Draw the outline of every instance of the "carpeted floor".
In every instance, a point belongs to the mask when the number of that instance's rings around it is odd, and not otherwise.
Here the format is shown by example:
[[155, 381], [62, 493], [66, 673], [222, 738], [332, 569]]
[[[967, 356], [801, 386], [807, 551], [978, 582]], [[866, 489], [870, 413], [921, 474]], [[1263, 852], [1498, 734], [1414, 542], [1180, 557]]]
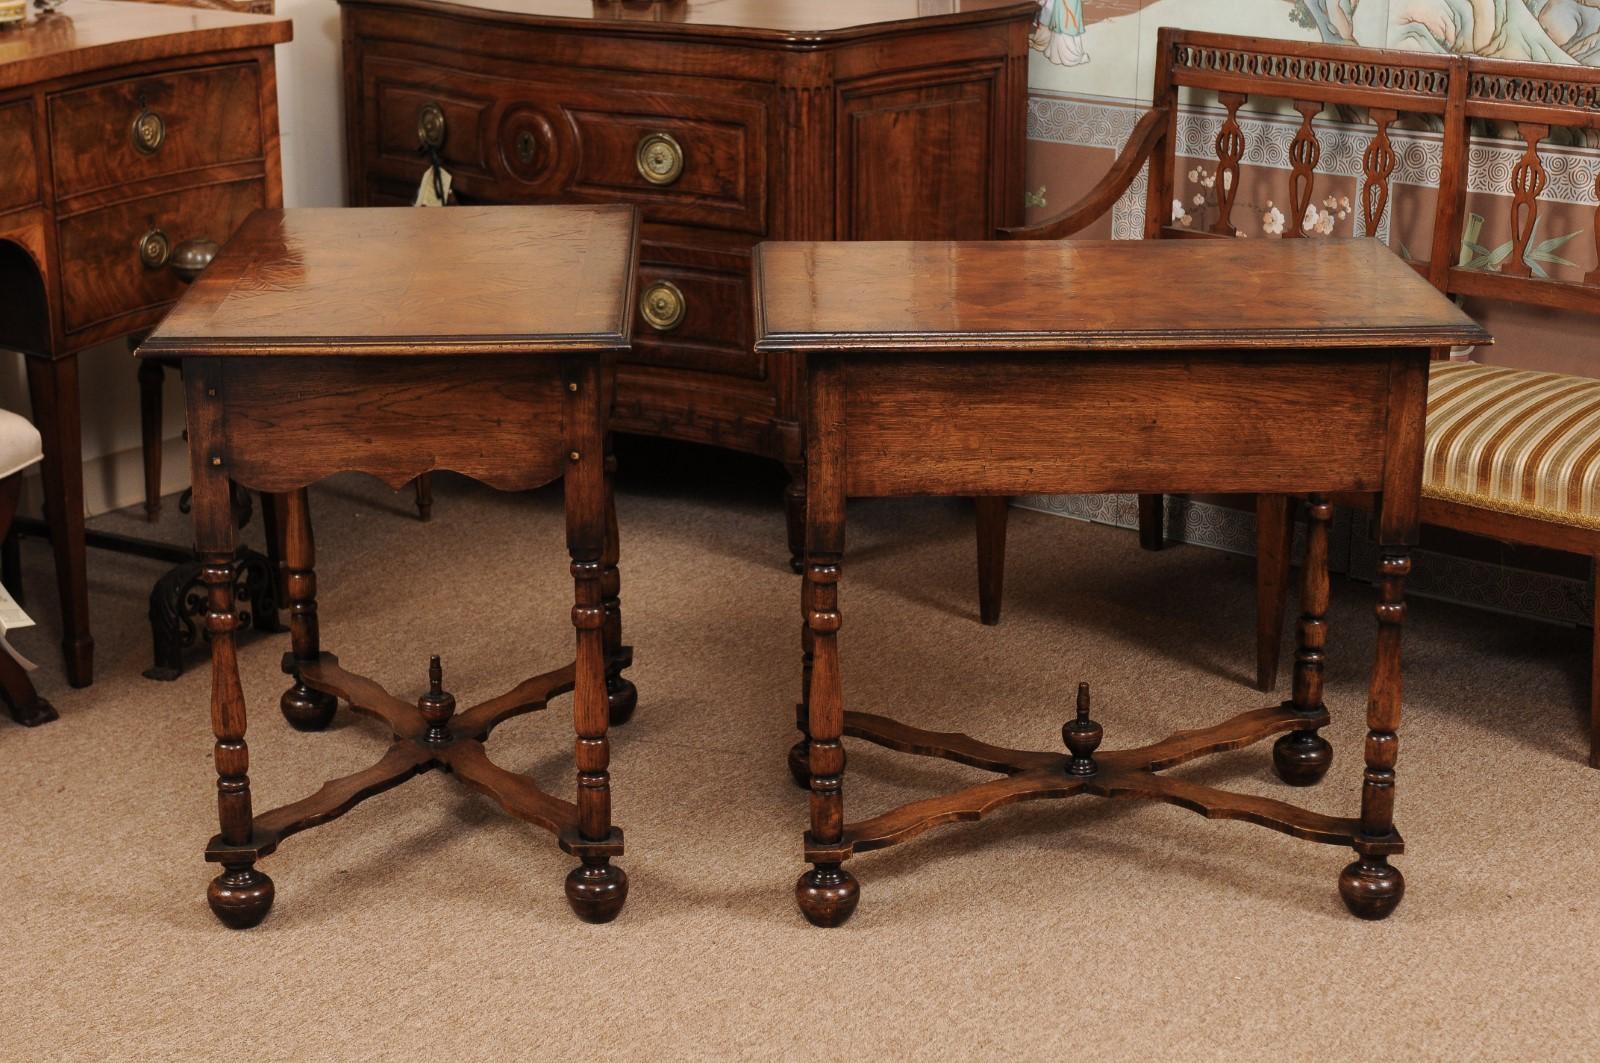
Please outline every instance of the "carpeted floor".
[[[543, 832], [512, 821], [444, 775], [429, 774], [285, 845], [262, 865], [277, 881], [277, 906], [260, 929], [230, 933], [205, 908], [203, 846], [215, 828], [207, 670], [200, 661], [175, 684], [146, 681], [145, 599], [159, 564], [102, 554], [91, 557], [99, 681], [85, 692], [65, 689], [57, 661], [47, 548], [26, 546], [28, 597], [42, 627], [17, 635], [62, 719], [30, 732], [0, 719], [0, 1056], [7, 1060], [834, 1059], [1593, 1059], [1600, 1050], [1600, 774], [1584, 766], [1584, 634], [1418, 600], [1412, 604], [1398, 807], [1409, 896], [1389, 922], [1365, 925], [1344, 913], [1334, 883], [1349, 853], [1164, 806], [1084, 800], [1019, 806], [853, 862], [864, 898], [853, 922], [834, 932], [805, 926], [792, 903], [806, 803], [784, 768], [798, 678], [798, 580], [786, 570], [774, 483], [650, 486], [635, 478], [621, 494], [624, 615], [642, 701], [635, 721], [613, 734], [615, 815], [627, 834], [631, 900], [616, 924], [592, 928], [571, 917], [560, 889], [571, 862]], [[1143, 554], [1131, 533], [1014, 511], [1005, 622], [991, 630], [976, 623], [970, 512], [957, 502], [852, 503], [842, 639], [847, 703], [1008, 744], [1054, 748], [1077, 680], [1090, 680], [1111, 749], [1266, 703], [1250, 686], [1250, 562], [1188, 547]], [[442, 653], [447, 684], [466, 705], [570, 657], [569, 594], [558, 490], [511, 497], [443, 476], [431, 525], [412, 520], [408, 497], [361, 478], [339, 478], [315, 492], [325, 646], [409, 699], [422, 691], [428, 652]], [[284, 638], [253, 636], [241, 651], [257, 809], [295, 799], [382, 752], [378, 727], [344, 712], [326, 734], [292, 733], [276, 712]], [[1336, 581], [1331, 636], [1332, 773], [1306, 802], [1333, 813], [1355, 810], [1366, 671], [1374, 641], [1370, 588]], [[853, 744], [846, 805], [855, 814], [956, 785], [976, 772]], [[490, 743], [497, 759], [568, 793], [571, 741], [566, 702], [506, 726]], [[1263, 745], [1178, 769], [1210, 783], [1281, 796]], [[158, 533], [181, 541], [183, 519], [171, 512]], [[139, 532], [131, 517], [111, 516], [98, 524]]]

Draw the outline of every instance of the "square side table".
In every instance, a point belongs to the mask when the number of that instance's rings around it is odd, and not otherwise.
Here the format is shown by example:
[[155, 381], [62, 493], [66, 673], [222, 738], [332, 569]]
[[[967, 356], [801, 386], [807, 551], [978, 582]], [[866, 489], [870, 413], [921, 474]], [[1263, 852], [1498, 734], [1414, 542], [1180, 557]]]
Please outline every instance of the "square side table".
[[[512, 815], [549, 830], [581, 864], [567, 877], [566, 896], [581, 919], [604, 923], [619, 914], [627, 894], [626, 874], [609, 862], [623, 850], [622, 832], [611, 824], [608, 725], [631, 715], [637, 694], [620, 673], [632, 660], [621, 640], [617, 535], [607, 429], [615, 358], [630, 348], [638, 236], [632, 207], [501, 207], [490, 208], [261, 211], [251, 216], [140, 350], [141, 357], [181, 358], [186, 385], [196, 538], [207, 590], [220, 831], [205, 854], [224, 869], [207, 891], [211, 908], [224, 923], [237, 929], [258, 924], [271, 908], [275, 887], [255, 865], [289, 835], [336, 819], [361, 801], [438, 768], [494, 799]], [[430, 659], [428, 691], [413, 705], [351, 671], [321, 647], [307, 486], [340, 470], [370, 473], [397, 488], [434, 469], [452, 469], [503, 491], [522, 491], [564, 478], [567, 538], [575, 587], [576, 660], [461, 713], [443, 686], [439, 656]], [[283, 668], [293, 679], [280, 704], [290, 723], [303, 731], [326, 728], [340, 702], [389, 726], [393, 742], [373, 767], [327, 783], [310, 797], [261, 813], [253, 812], [242, 688], [237, 668], [230, 482], [284, 498], [291, 643]], [[572, 692], [577, 786], [575, 802], [544, 793], [530, 778], [492, 765], [483, 744], [496, 725]]]
[[[804, 357], [808, 486], [800, 739], [789, 763], [812, 797], [797, 902], [811, 923], [830, 927], [848, 920], [860, 897], [846, 859], [1018, 801], [1090, 795], [1163, 801], [1215, 818], [1247, 820], [1296, 837], [1354, 848], [1358, 858], [1339, 877], [1340, 894], [1355, 915], [1382, 919], [1400, 902], [1404, 878], [1388, 861], [1404, 847], [1393, 822], [1404, 582], [1418, 523], [1429, 349], [1490, 341], [1487, 334], [1380, 244], [1345, 240], [1111, 242], [765, 244], [756, 259], [758, 350]], [[1139, 748], [1099, 753], [1105, 729], [1091, 717], [1088, 683], [1079, 686], [1075, 714], [1061, 730], [1066, 752], [1001, 748], [962, 734], [936, 733], [844, 707], [838, 631], [846, 497], [1116, 492], [1310, 493], [1310, 532], [1292, 699]], [[1314, 785], [1332, 763], [1322, 694], [1326, 631], [1328, 493], [1378, 491], [1382, 585], [1359, 817], [1337, 817], [1160, 774], [1169, 767], [1276, 735], [1274, 766], [1289, 785]], [[844, 736], [992, 771], [998, 778], [850, 823], [844, 817]]]

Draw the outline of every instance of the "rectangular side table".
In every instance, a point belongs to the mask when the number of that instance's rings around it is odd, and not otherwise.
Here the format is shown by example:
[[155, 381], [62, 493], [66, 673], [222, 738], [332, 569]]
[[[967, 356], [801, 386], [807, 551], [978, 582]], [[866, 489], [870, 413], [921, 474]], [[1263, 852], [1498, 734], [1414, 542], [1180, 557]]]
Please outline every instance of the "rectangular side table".
[[[855, 909], [860, 891], [844, 860], [1017, 801], [1085, 795], [1165, 801], [1216, 818], [1247, 820], [1307, 840], [1351, 846], [1358, 856], [1340, 878], [1340, 893], [1355, 915], [1382, 919], [1400, 902], [1404, 879], [1387, 859], [1403, 849], [1392, 819], [1400, 699], [1402, 590], [1417, 527], [1429, 348], [1489, 342], [1488, 334], [1375, 241], [1289, 240], [1143, 243], [768, 243], [756, 255], [758, 350], [806, 358], [808, 476], [801, 738], [790, 766], [812, 795], [806, 871], [796, 887], [801, 910], [814, 925], [840, 925]], [[1088, 684], [1079, 687], [1076, 716], [1062, 729], [1067, 752], [1003, 749], [960, 734], [935, 734], [878, 715], [844, 711], [837, 632], [846, 496], [1200, 492], [1312, 492], [1310, 535], [1292, 700], [1139, 748], [1097, 753], [1104, 730], [1090, 718]], [[1315, 784], [1331, 764], [1322, 691], [1326, 627], [1328, 492], [1382, 492], [1378, 518], [1382, 585], [1359, 818], [1339, 818], [1158, 774], [1177, 764], [1279, 735], [1272, 758], [1281, 778], [1293, 785]], [[1000, 778], [851, 823], [843, 817], [844, 736], [993, 771]]]
[[[622, 833], [611, 825], [607, 727], [631, 713], [637, 695], [620, 673], [632, 660], [621, 639], [617, 537], [606, 436], [615, 358], [629, 349], [638, 229], [631, 206], [261, 211], [252, 215], [140, 350], [141, 356], [181, 358], [186, 385], [197, 549], [205, 566], [221, 830], [205, 854], [224, 868], [207, 892], [212, 910], [229, 927], [259, 924], [272, 904], [274, 884], [254, 866], [288, 836], [339, 817], [362, 800], [440, 767], [522, 819], [548, 829], [582, 864], [567, 877], [566, 895], [580, 918], [601, 923], [617, 916], [627, 896], [627, 877], [609, 861], [622, 852]], [[369, 472], [396, 488], [433, 469], [452, 469], [504, 491], [521, 491], [564, 478], [568, 546], [575, 586], [576, 661], [458, 714], [443, 687], [439, 657], [431, 658], [429, 691], [414, 706], [350, 671], [320, 647], [307, 486], [340, 470]], [[244, 487], [287, 495], [286, 561], [292, 647], [283, 664], [293, 680], [280, 705], [292, 726], [308, 731], [327, 726], [339, 700], [392, 728], [393, 743], [373, 767], [326, 784], [308, 799], [253, 814], [245, 738], [246, 714], [236, 660], [230, 478]], [[577, 782], [575, 803], [545, 793], [529, 778], [492, 765], [482, 744], [495, 726], [569, 691], [574, 694]]]

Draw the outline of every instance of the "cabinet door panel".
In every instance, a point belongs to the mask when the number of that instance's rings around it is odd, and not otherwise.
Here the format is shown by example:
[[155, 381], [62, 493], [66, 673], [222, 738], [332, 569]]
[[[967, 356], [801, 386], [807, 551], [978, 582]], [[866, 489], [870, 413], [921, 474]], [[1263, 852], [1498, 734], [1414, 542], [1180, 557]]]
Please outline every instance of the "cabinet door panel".
[[962, 77], [905, 87], [898, 78], [883, 84], [857, 83], [841, 91], [838, 124], [838, 235], [842, 239], [892, 240], [987, 239], [992, 235], [991, 197], [993, 110], [996, 98], [996, 71], [965, 69]]

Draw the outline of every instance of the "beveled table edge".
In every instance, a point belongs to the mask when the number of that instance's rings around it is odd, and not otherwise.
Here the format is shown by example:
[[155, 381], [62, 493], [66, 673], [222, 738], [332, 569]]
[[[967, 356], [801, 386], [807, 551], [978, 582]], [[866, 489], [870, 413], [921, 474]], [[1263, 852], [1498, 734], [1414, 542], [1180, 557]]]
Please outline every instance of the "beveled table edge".
[[1493, 345], [1494, 337], [1483, 327], [1462, 312], [1462, 324], [1451, 328], [1394, 326], [1385, 328], [1347, 327], [1338, 329], [1224, 328], [1175, 332], [1169, 329], [1041, 329], [990, 331], [786, 332], [769, 330], [766, 313], [764, 259], [767, 246], [776, 243], [814, 243], [827, 241], [764, 241], [755, 247], [751, 266], [754, 348], [758, 353], [833, 353], [870, 354], [1006, 351], [1025, 353], [1056, 353], [1131, 350], [1171, 351], [1198, 350], [1272, 351], [1292, 347], [1312, 349], [1374, 349]]
[[392, 340], [332, 336], [287, 340], [269, 340], [258, 338], [212, 339], [145, 341], [134, 354], [138, 357], [254, 357], [258, 356], [363, 357], [502, 356], [556, 356], [564, 354], [627, 353], [632, 349], [630, 330], [620, 333], [573, 334], [558, 336], [498, 336], [481, 339], [466, 337], [440, 337], [423, 342], [404, 343]]

